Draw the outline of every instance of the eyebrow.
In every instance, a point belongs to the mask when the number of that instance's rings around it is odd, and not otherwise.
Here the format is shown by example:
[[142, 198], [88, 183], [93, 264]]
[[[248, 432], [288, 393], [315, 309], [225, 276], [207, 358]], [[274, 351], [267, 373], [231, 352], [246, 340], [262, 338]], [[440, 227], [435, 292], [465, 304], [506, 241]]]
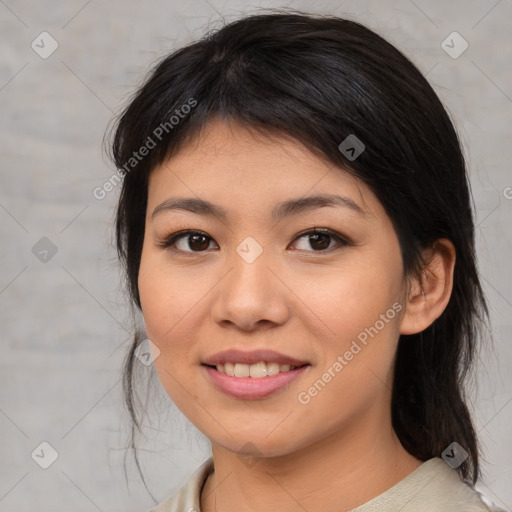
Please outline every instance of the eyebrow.
[[[356, 203], [350, 198], [338, 195], [322, 194], [324, 195], [315, 195], [292, 199], [279, 203], [274, 207], [271, 213], [271, 218], [277, 221], [293, 215], [307, 212], [316, 209], [326, 207], [343, 207], [347, 208], [364, 217], [367, 213]], [[222, 207], [205, 200], [197, 198], [169, 198], [154, 209], [151, 218], [164, 211], [175, 210], [180, 210], [189, 211], [197, 214], [211, 216], [216, 216], [225, 221], [228, 217], [228, 211]]]

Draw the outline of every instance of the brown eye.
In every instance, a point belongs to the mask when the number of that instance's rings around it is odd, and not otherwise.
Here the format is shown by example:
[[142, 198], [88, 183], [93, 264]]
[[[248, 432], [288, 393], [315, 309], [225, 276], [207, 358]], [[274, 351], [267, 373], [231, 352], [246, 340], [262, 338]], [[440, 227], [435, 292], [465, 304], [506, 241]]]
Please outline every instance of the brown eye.
[[[185, 230], [173, 234], [158, 244], [159, 247], [164, 248], [178, 252], [191, 254], [205, 252], [209, 249], [210, 243], [215, 241], [205, 233], [199, 231], [189, 230]], [[295, 238], [295, 241], [307, 240], [297, 249], [313, 252], [323, 252], [333, 248], [336, 249], [336, 243], [339, 247], [349, 245], [349, 242], [337, 233], [328, 229], [320, 229], [316, 228], [301, 234]]]
[[329, 247], [331, 238], [330, 235], [325, 234], [321, 233], [315, 233], [317, 234], [309, 235], [309, 242], [313, 248], [321, 250], [326, 249]]
[[200, 232], [187, 230], [172, 235], [166, 238], [163, 242], [157, 245], [163, 248], [174, 248], [178, 251], [190, 253], [199, 252], [203, 252], [207, 250], [212, 240], [208, 235]]
[[193, 235], [188, 235], [188, 247], [194, 251], [202, 251], [207, 249], [209, 245], [209, 241], [207, 236], [198, 234]]
[[303, 233], [296, 238], [297, 241], [306, 240], [302, 247], [298, 247], [297, 249], [309, 251], [312, 247], [313, 252], [319, 252], [334, 247], [330, 245], [333, 241], [337, 242], [340, 246], [348, 245], [348, 242], [337, 233], [327, 229], [323, 230], [316, 229]]

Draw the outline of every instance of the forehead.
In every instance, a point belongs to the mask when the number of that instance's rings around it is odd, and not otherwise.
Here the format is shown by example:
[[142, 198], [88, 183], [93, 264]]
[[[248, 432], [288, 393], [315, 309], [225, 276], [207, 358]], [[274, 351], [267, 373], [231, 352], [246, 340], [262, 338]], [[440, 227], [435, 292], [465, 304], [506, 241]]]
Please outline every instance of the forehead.
[[234, 122], [229, 123], [216, 119], [207, 124], [201, 133], [171, 158], [153, 170], [149, 178], [148, 208], [166, 200], [168, 196], [196, 197], [234, 207], [238, 204], [242, 210], [249, 207], [271, 209], [273, 205], [286, 199], [319, 194], [341, 194], [361, 206], [363, 210], [371, 212], [379, 208], [380, 203], [365, 183], [351, 174], [314, 154], [296, 140], [275, 134], [262, 134]]

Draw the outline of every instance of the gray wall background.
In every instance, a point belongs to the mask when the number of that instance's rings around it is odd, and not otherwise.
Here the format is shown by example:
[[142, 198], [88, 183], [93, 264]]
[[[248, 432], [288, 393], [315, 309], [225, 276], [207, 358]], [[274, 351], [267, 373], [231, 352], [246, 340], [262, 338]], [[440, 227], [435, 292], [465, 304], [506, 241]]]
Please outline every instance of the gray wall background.
[[[0, 110], [1, 114], [0, 219], [0, 512], [138, 511], [149, 510], [153, 503], [140, 481], [131, 458], [127, 458], [129, 487], [123, 472], [128, 423], [121, 401], [120, 367], [130, 341], [129, 311], [119, 283], [111, 229], [117, 190], [100, 201], [91, 193], [115, 171], [102, 155], [101, 142], [107, 123], [126, 101], [153, 61], [172, 49], [200, 36], [208, 26], [217, 27], [222, 16], [228, 21], [262, 7], [283, 7], [344, 16], [366, 23], [398, 46], [424, 71], [453, 116], [466, 148], [477, 212], [478, 259], [490, 306], [495, 344], [480, 355], [477, 381], [470, 391], [478, 429], [485, 452], [484, 477], [477, 487], [501, 507], [512, 510], [512, 345], [512, 267], [512, 188], [510, 131], [512, 108], [511, 69], [511, 33], [512, 5], [510, 0], [466, 1], [433, 0], [288, 2], [219, 0], [162, 1], [116, 0], [30, 1], [0, 0]], [[149, 486], [158, 502], [175, 492], [209, 453], [208, 442], [174, 407], [156, 380], [152, 381], [156, 396], [153, 416], [146, 423], [141, 458]], [[455, 59], [464, 42], [455, 38], [451, 57], [440, 45], [455, 30], [468, 42], [468, 49]], [[151, 376], [151, 367], [139, 366], [144, 378]], [[51, 462], [54, 449], [58, 458], [45, 470], [41, 466]]]

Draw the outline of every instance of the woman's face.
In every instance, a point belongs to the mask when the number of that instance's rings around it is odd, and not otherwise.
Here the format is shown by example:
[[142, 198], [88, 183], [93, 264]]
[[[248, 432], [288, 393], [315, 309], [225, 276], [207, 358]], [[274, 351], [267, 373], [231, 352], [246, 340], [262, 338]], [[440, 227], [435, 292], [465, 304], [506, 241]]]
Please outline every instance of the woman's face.
[[[389, 421], [393, 363], [404, 306], [405, 291], [402, 260], [398, 240], [390, 220], [377, 198], [363, 182], [323, 161], [294, 141], [257, 138], [238, 124], [227, 125], [218, 120], [209, 124], [202, 137], [152, 172], [150, 177], [144, 242], [138, 284], [148, 338], [161, 350], [154, 363], [160, 380], [173, 402], [212, 442], [230, 451], [259, 453], [268, 456], [289, 454], [334, 434], [361, 428], [369, 422]], [[256, 354], [254, 359], [270, 364], [249, 366], [243, 356], [255, 350], [270, 350], [295, 361], [306, 366], [288, 372], [277, 354]], [[243, 352], [225, 356], [224, 372], [236, 371], [234, 377], [205, 365], [214, 356], [229, 349]], [[188, 199], [211, 203], [219, 212], [215, 215], [204, 208], [171, 207], [171, 201]], [[182, 236], [165, 248], [171, 234], [188, 229], [202, 233]], [[307, 199], [316, 196], [340, 196], [330, 203]], [[278, 370], [278, 375], [258, 377]]]

